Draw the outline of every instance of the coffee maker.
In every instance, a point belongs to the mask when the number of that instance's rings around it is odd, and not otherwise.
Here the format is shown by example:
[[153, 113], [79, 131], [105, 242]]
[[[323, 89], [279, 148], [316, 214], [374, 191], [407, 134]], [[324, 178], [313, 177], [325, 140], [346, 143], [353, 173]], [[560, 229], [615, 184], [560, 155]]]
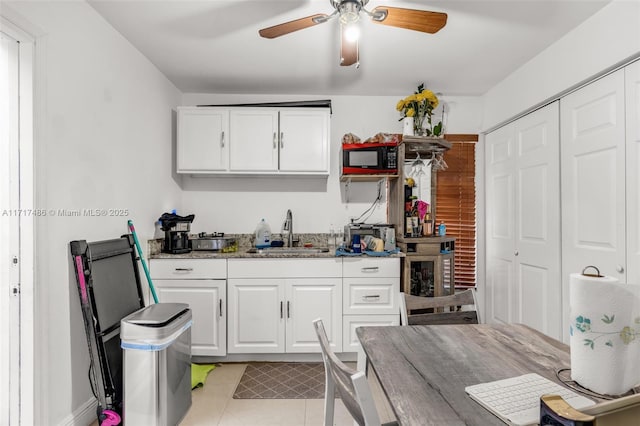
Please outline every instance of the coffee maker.
[[165, 233], [162, 252], [172, 254], [189, 253], [191, 249], [189, 242], [189, 236], [190, 226], [196, 216], [192, 215], [182, 217], [172, 213], [164, 213], [159, 219], [161, 224], [161, 228]]

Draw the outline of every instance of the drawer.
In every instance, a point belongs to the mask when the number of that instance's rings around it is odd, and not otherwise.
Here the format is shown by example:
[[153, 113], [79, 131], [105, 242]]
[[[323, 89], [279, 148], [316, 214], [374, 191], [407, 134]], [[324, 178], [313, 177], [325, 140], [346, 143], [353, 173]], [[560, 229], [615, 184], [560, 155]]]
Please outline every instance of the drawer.
[[341, 258], [328, 258], [286, 259], [228, 259], [228, 268], [229, 278], [325, 278], [329, 277], [336, 278], [342, 278]]
[[364, 326], [399, 326], [399, 314], [397, 315], [347, 315], [343, 316], [343, 352], [358, 352], [360, 345], [356, 332], [356, 328]]
[[360, 258], [356, 259], [352, 258], [343, 258], [343, 277], [400, 277], [400, 258]]
[[153, 279], [196, 279], [211, 278], [226, 279], [227, 273], [227, 261], [224, 259], [150, 259], [150, 272]]
[[399, 310], [398, 296], [399, 296], [399, 278], [345, 278], [343, 281], [343, 314], [397, 314]]

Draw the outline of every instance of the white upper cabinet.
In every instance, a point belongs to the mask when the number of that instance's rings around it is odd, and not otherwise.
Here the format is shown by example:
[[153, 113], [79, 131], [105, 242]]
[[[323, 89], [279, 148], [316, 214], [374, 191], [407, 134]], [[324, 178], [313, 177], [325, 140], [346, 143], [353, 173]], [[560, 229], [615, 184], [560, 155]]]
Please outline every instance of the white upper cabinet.
[[559, 338], [561, 333], [560, 238], [560, 223], [558, 103], [555, 102], [507, 125], [486, 136], [486, 159], [487, 289], [487, 315], [490, 322], [523, 323], [555, 338]]
[[278, 168], [278, 111], [266, 109], [238, 109], [230, 112], [231, 143], [230, 154], [230, 170], [236, 172], [276, 172]]
[[329, 114], [327, 110], [317, 110], [306, 109], [302, 110], [280, 110], [280, 142], [279, 146], [280, 158], [279, 168], [281, 172], [308, 172], [329, 173]]
[[329, 175], [330, 128], [329, 110], [325, 108], [301, 108], [199, 107], [178, 107], [178, 173], [237, 174], [256, 175]]
[[198, 173], [221, 172], [228, 170], [228, 147], [229, 125], [229, 114], [228, 110], [216, 108], [196, 107], [178, 107], [177, 146], [177, 173]]

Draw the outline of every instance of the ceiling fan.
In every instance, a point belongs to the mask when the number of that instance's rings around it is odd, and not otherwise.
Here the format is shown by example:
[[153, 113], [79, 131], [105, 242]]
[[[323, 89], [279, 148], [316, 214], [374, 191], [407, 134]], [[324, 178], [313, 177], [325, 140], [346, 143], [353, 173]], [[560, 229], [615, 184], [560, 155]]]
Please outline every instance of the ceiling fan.
[[330, 15], [324, 14], [316, 14], [259, 30], [260, 36], [271, 39], [303, 29], [324, 23], [337, 16], [339, 17], [341, 30], [341, 66], [359, 65], [358, 44], [358, 29], [356, 25], [362, 12], [370, 17], [373, 22], [385, 25], [429, 33], [435, 33], [445, 26], [447, 19], [447, 14], [443, 13], [411, 9], [383, 6], [379, 6], [370, 11], [363, 8], [370, 0], [328, 0], [335, 10]]

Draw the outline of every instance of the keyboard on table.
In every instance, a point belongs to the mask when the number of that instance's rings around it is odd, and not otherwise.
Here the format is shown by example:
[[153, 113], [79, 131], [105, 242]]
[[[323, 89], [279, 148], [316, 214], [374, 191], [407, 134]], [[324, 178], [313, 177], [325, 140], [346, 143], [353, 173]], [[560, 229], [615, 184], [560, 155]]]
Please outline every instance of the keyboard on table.
[[505, 422], [514, 425], [525, 425], [538, 424], [540, 417], [540, 396], [547, 394], [554, 394], [562, 396], [572, 407], [579, 409], [594, 405], [593, 401], [573, 391], [535, 373], [529, 373], [521, 376], [468, 386], [464, 389], [470, 397]]

